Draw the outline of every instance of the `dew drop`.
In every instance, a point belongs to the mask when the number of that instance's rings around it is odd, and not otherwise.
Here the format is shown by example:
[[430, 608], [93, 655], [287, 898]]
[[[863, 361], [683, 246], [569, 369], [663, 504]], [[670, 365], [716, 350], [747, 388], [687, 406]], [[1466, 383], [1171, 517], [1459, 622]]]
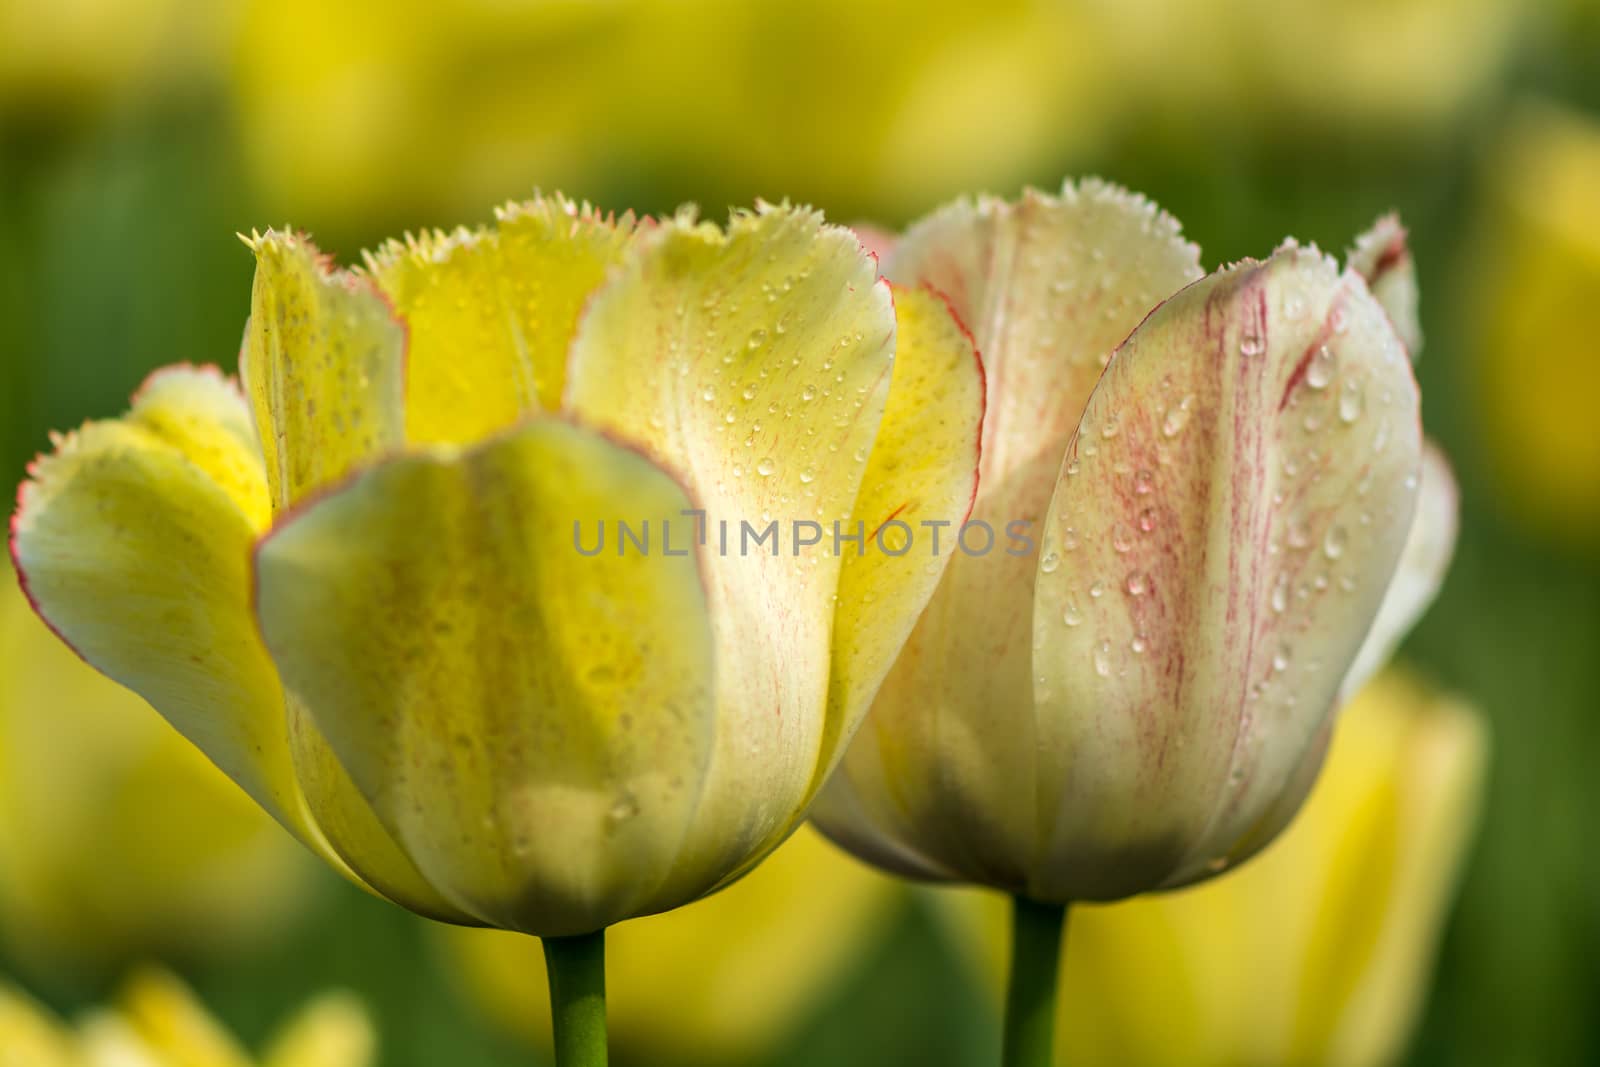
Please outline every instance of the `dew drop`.
[[759, 474], [764, 477], [772, 475], [776, 468], [774, 461], [771, 457], [765, 457], [758, 462], [756, 469]]
[[1096, 581], [1089, 587], [1089, 594], [1091, 598], [1098, 599], [1102, 597], [1105, 591], [1104, 582]]
[[1075, 597], [1069, 597], [1064, 606], [1062, 618], [1065, 625], [1069, 627], [1078, 626], [1083, 620], [1081, 608]]
[[1243, 356], [1252, 357], [1260, 354], [1263, 349], [1263, 341], [1259, 334], [1249, 331], [1242, 336], [1239, 347], [1240, 352]]
[[1147, 533], [1152, 531], [1156, 524], [1156, 517], [1153, 509], [1147, 508], [1140, 513], [1138, 520], [1138, 526], [1141, 531]]
[[1337, 559], [1343, 554], [1347, 541], [1347, 536], [1345, 528], [1339, 525], [1334, 525], [1327, 531], [1323, 543], [1323, 551], [1329, 560]]
[[1288, 601], [1288, 582], [1287, 575], [1280, 574], [1271, 592], [1270, 599], [1270, 605], [1274, 613], [1281, 614], [1286, 610]]
[[1119, 553], [1126, 553], [1133, 547], [1133, 536], [1131, 530], [1123, 523], [1119, 522], [1114, 525], [1112, 533], [1112, 540], [1113, 548]]
[[1095, 649], [1093, 655], [1093, 662], [1096, 673], [1101, 677], [1110, 677], [1110, 645], [1108, 641], [1102, 641]]
[[1295, 521], [1289, 525], [1287, 533], [1287, 541], [1290, 548], [1302, 549], [1308, 546], [1310, 542], [1310, 534], [1306, 525], [1302, 522]]
[[1062, 546], [1064, 550], [1071, 551], [1076, 549], [1080, 543], [1080, 539], [1075, 527], [1069, 526], [1063, 530], [1062, 537]]
[[1052, 551], [1044, 554], [1039, 563], [1040, 570], [1045, 573], [1052, 573], [1059, 568], [1060, 558], [1058, 554]]
[[1136, 571], [1129, 574], [1126, 579], [1126, 589], [1131, 596], [1138, 597], [1143, 595], [1149, 590], [1149, 579], [1145, 573]]
[[816, 396], [817, 391], [815, 385], [808, 384], [803, 387], [801, 394], [802, 401], [809, 402], [813, 400]]
[[1141, 469], [1135, 474], [1134, 483], [1134, 490], [1136, 494], [1147, 495], [1153, 490], [1153, 474], [1147, 469]]
[[1338, 411], [1341, 421], [1347, 424], [1353, 423], [1359, 419], [1362, 413], [1364, 405], [1364, 393], [1360, 382], [1353, 379], [1346, 381], [1341, 391], [1339, 402]]
[[801, 473], [799, 477], [802, 484], [809, 484], [815, 480], [815, 470], [810, 467], [806, 467]]
[[1326, 387], [1332, 380], [1336, 363], [1332, 350], [1326, 345], [1320, 345], [1307, 370], [1305, 381], [1310, 388], [1320, 390]]
[[747, 347], [751, 350], [759, 349], [767, 340], [767, 330], [760, 328], [756, 328], [749, 336], [747, 343]]
[[1147, 642], [1142, 634], [1136, 634], [1130, 644], [1131, 650], [1136, 654], [1142, 654], [1147, 647]]
[[1287, 669], [1291, 660], [1292, 653], [1290, 649], [1287, 645], [1283, 645], [1274, 653], [1272, 661], [1272, 667], [1274, 671], [1281, 673]]

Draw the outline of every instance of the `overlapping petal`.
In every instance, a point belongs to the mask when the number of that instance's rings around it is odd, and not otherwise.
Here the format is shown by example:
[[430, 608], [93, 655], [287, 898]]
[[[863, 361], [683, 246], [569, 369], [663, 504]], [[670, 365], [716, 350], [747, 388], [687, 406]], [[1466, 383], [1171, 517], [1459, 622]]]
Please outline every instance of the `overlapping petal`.
[[309, 492], [337, 480], [362, 463], [404, 444], [405, 328], [368, 279], [333, 268], [305, 237], [271, 231], [247, 241], [258, 259], [240, 369], [259, 436], [274, 510], [280, 510]]
[[587, 555], [599, 527], [656, 530], [692, 506], [685, 489], [650, 460], [596, 432], [553, 419], [539, 419], [462, 455], [446, 449], [383, 462], [278, 527], [259, 551], [259, 614], [265, 636], [290, 691], [306, 705], [358, 787], [429, 881], [463, 911], [495, 926], [547, 935], [582, 933], [651, 908], [655, 886], [667, 875], [696, 806], [713, 735], [711, 629], [697, 556], [628, 551], [620, 541]]
[[249, 606], [249, 554], [258, 526], [270, 509], [267, 484], [243, 399], [216, 371], [174, 367], [150, 379], [124, 420], [91, 423], [59, 441], [55, 452], [37, 462], [23, 487], [13, 524], [12, 553], [35, 610], [91, 664], [139, 693], [288, 828], [314, 846], [321, 841], [299, 792], [285, 739], [282, 702], [275, 671], [255, 632]]
[[[847, 230], [823, 226], [819, 215], [783, 206], [735, 216], [727, 232], [680, 217], [648, 236], [591, 303], [573, 347], [566, 400], [576, 417], [639, 440], [686, 478], [704, 513], [709, 596], [717, 650], [717, 740], [701, 810], [679, 866], [680, 893], [687, 899], [752, 855], [761, 853], [791, 826], [815, 773], [824, 740], [833, 607], [842, 560], [830, 550], [834, 524], [847, 534], [888, 393], [895, 336], [893, 301], [873, 262]], [[802, 521], [815, 522], [826, 534], [816, 545], [795, 544]], [[757, 541], [770, 526], [774, 540]]]
[[468, 443], [509, 426], [526, 413], [558, 410], [563, 389], [567, 354], [581, 309], [632, 240], [636, 222], [630, 213], [614, 219], [558, 196], [508, 206], [497, 212], [498, 225], [489, 229], [438, 234], [387, 244], [367, 261], [372, 275], [408, 325], [407, 436], [416, 443]]
[[1035, 694], [1043, 765], [1052, 768], [1038, 795], [1047, 821], [1032, 892], [1048, 899], [1109, 899], [1222, 868], [1295, 776], [1332, 708], [1345, 672], [1377, 614], [1412, 521], [1421, 453], [1417, 393], [1402, 343], [1359, 276], [1291, 243], [1265, 263], [1222, 271], [1165, 302], [1120, 349], [1085, 411], [1043, 531], [1034, 619], [1036, 640], [1050, 649], [1038, 662]]
[[273, 506], [246, 404], [237, 387], [214, 370], [174, 367], [152, 376], [123, 420], [88, 424], [36, 464], [13, 523], [12, 551], [34, 607], [86, 660], [143, 697], [286, 827], [341, 871], [415, 910], [443, 918], [463, 918], [426, 885], [378, 825], [311, 724], [286, 702], [275, 666], [261, 642], [251, 608], [250, 552]]
[[[896, 868], [929, 875], [951, 865], [1008, 883], [1022, 878], [1017, 858], [1030, 854], [1037, 821], [1032, 783], [1036, 758], [1032, 724], [1031, 603], [1038, 535], [1068, 441], [1110, 353], [1161, 298], [1200, 275], [1197, 248], [1180, 238], [1176, 223], [1143, 199], [1097, 182], [1066, 186], [1059, 197], [1030, 192], [1014, 205], [991, 199], [953, 204], [913, 227], [895, 246], [885, 269], [896, 282], [929, 284], [945, 294], [975, 336], [988, 381], [978, 495], [970, 518], [994, 530], [995, 545], [980, 555], [955, 557], [892, 672], [817, 816], [830, 834], [875, 840], [873, 855]], [[855, 812], [851, 818], [831, 814], [837, 804]]]

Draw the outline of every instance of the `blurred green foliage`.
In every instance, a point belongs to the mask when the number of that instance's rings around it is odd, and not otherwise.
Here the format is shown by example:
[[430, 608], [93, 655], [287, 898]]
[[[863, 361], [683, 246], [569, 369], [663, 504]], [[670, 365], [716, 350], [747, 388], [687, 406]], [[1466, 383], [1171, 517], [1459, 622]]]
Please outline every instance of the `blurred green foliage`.
[[[1517, 442], [1484, 439], [1475, 420], [1470, 372], [1477, 325], [1472, 302], [1496, 267], [1476, 255], [1497, 130], [1516, 99], [1533, 92], [1600, 115], [1600, 15], [1580, 4], [1526, 31], [1494, 89], [1449, 123], [1426, 132], [1242, 120], [1219, 109], [1207, 122], [1173, 122], [1156, 101], [1125, 116], [1092, 147], [1039, 152], [1023, 177], [1050, 188], [1065, 174], [1098, 173], [1149, 195], [1181, 220], [1210, 265], [1269, 250], [1287, 233], [1335, 250], [1384, 211], [1397, 208], [1413, 233], [1427, 346], [1420, 365], [1427, 426], [1455, 461], [1463, 490], [1463, 527], [1456, 564], [1440, 600], [1404, 649], [1410, 660], [1482, 707], [1493, 722], [1494, 756], [1485, 820], [1410, 1063], [1418, 1065], [1600, 1064], [1600, 857], [1591, 820], [1600, 809], [1600, 530], [1554, 547], [1501, 503], [1483, 457]], [[284, 208], [253, 178], [226, 90], [202, 82], [119, 103], [88, 116], [11, 108], [0, 116], [0, 481], [12, 485], [52, 431], [118, 412], [147, 370], [177, 360], [233, 365], [249, 298], [251, 259], [232, 234], [283, 220]], [[527, 1050], [489, 1032], [440, 967], [425, 923], [330, 879], [311, 919], [268, 950], [187, 973], [220, 1017], [254, 1040], [314, 990], [344, 984], [370, 999], [390, 1066], [528, 1063]], [[882, 937], [774, 1064], [987, 1063], [997, 1026], [926, 918], [914, 913]], [[614, 208], [669, 211], [680, 197], [699, 198], [708, 216], [773, 189], [744, 188], [736, 172], [641, 182], [624, 143], [610, 145], [617, 169], [595, 189], [568, 189]], [[343, 261], [390, 233], [446, 220], [379, 213], [318, 238]], [[59, 1008], [88, 1004], [105, 991], [92, 985], [34, 979], [28, 984]], [[875, 210], [883, 224], [901, 224], [927, 204], [820, 204], [823, 209]], [[549, 180], [533, 171], [506, 198]]]

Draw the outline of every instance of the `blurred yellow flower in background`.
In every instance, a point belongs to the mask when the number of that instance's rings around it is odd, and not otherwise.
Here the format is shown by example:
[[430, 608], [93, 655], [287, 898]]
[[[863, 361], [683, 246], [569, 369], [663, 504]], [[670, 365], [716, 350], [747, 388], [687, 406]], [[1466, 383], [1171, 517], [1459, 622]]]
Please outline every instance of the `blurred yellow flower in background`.
[[219, 73], [237, 4], [225, 0], [0, 0], [0, 119], [11, 115], [37, 122], [42, 114], [67, 115], [124, 103], [130, 98]]
[[238, 40], [235, 82], [246, 145], [273, 202], [317, 227], [436, 211], [448, 215], [535, 183], [625, 194], [641, 185], [742, 202], [757, 194], [826, 203], [832, 213], [913, 211], [975, 183], [1013, 184], [1095, 138], [1107, 116], [1098, 104], [1122, 83], [1102, 68], [1081, 5], [1008, 2], [980, 6], [900, 0], [834, 0], [798, 6], [723, 0], [510, 3], [476, 0], [449, 5], [371, 0], [332, 6], [309, 0], [262, 0], [249, 4]]
[[301, 848], [143, 701], [81, 662], [29, 611], [7, 562], [0, 562], [0, 931], [9, 947], [40, 967], [105, 969], [145, 952], [201, 953], [226, 948], [278, 930], [303, 897], [310, 868]]
[[1484, 426], [1482, 458], [1494, 470], [1509, 513], [1561, 539], [1593, 546], [1600, 536], [1600, 434], [1595, 433], [1595, 403], [1600, 394], [1600, 162], [1600, 124], [1550, 105], [1526, 104], [1513, 114], [1508, 131], [1491, 157], [1489, 217], [1480, 258], [1480, 299], [1468, 302], [1479, 314], [1477, 330], [1477, 412]]
[[[1056, 1059], [1080, 1067], [1377, 1067], [1397, 1061], [1421, 1010], [1438, 938], [1476, 822], [1485, 775], [1488, 742], [1485, 724], [1474, 710], [1393, 667], [1373, 680], [1341, 713], [1325, 768], [1298, 818], [1267, 851], [1232, 875], [1192, 889], [1074, 911], [1062, 971]], [[929, 896], [973, 947], [996, 982], [1004, 964], [1005, 899], [997, 894], [946, 891]]]
[[[607, 1007], [615, 1045], [647, 1059], [699, 1064], [756, 1062], [781, 1044], [851, 966], [871, 948], [874, 930], [882, 929], [908, 897], [901, 884], [851, 859], [806, 826], [744, 880], [705, 900], [675, 911], [622, 924], [609, 934], [607, 963], [615, 988]], [[495, 931], [449, 928], [440, 931], [447, 953], [472, 992], [496, 1021], [542, 1046], [550, 1033], [547, 984], [538, 946], [528, 939]]]
[[1317, 121], [1319, 134], [1332, 125], [1401, 132], [1448, 123], [1496, 81], [1513, 49], [1517, 17], [1530, 7], [1507, 0], [1405, 0], [1393, 3], [1343, 2], [1324, 0], [1236, 0], [1225, 5], [1179, 0], [1122, 0], [1116, 3], [1089, 3], [1101, 17], [1099, 31], [1119, 70], [1143, 72], [1124, 81], [1134, 107], [1148, 107], [1154, 115], [1201, 117], [1205, 128], [1268, 121]]
[[277, 1032], [260, 1059], [249, 1056], [236, 1040], [215, 1021], [182, 983], [165, 972], [152, 970], [138, 973], [128, 984], [115, 1007], [94, 1011], [75, 1026], [66, 1026], [23, 993], [0, 981], [0, 1067], [252, 1067], [368, 1067], [374, 1062], [376, 1039], [365, 1011], [353, 997], [341, 993], [325, 994], [312, 1002]]

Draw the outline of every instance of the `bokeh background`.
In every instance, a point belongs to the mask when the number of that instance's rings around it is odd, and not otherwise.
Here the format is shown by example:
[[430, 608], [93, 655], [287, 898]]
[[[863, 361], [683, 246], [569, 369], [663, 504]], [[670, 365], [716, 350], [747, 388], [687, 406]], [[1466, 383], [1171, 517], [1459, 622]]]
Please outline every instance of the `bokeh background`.
[[[1464, 513], [1456, 563], [1438, 603], [1401, 652], [1414, 671], [1481, 709], [1493, 740], [1482, 819], [1402, 1063], [1422, 1065], [1600, 1064], [1600, 774], [1600, 110], [1600, 5], [1586, 0], [1060, 0], [1053, 2], [646, 0], [0, 0], [0, 483], [13, 484], [52, 431], [118, 412], [149, 369], [177, 360], [235, 365], [253, 263], [234, 232], [292, 222], [345, 262], [389, 234], [489, 220], [492, 206], [540, 188], [649, 213], [694, 200], [709, 218], [759, 197], [813, 202], [835, 219], [899, 226], [961, 191], [1054, 188], [1068, 175], [1097, 174], [1148, 194], [1182, 221], [1210, 266], [1267, 252], [1288, 234], [1337, 252], [1381, 213], [1397, 208], [1410, 230], [1422, 289], [1424, 422], [1456, 464]], [[132, 964], [153, 958], [178, 970], [228, 1027], [255, 1043], [317, 990], [345, 986], [367, 1002], [392, 1067], [540, 1062], [483, 987], [485, 967], [538, 969], [537, 954], [461, 970], [476, 949], [338, 882], [263, 825], [136, 699], [79, 680], [45, 650], [0, 660], [0, 968], [6, 980], [68, 1016], [105, 998]], [[661, 1008], [714, 1019], [756, 988], [806, 985], [730, 1055], [741, 1064], [989, 1064], [998, 1033], [990, 981], [934, 902], [829, 876], [851, 904], [803, 936], [807, 967], [747, 968]], [[642, 949], [627, 975], [706, 953], [705, 939], [685, 936]], [[794, 943], [771, 947], [731, 918], [720, 927], [760, 959], [794, 960]], [[813, 893], [792, 891], [771, 906], [803, 911]]]

